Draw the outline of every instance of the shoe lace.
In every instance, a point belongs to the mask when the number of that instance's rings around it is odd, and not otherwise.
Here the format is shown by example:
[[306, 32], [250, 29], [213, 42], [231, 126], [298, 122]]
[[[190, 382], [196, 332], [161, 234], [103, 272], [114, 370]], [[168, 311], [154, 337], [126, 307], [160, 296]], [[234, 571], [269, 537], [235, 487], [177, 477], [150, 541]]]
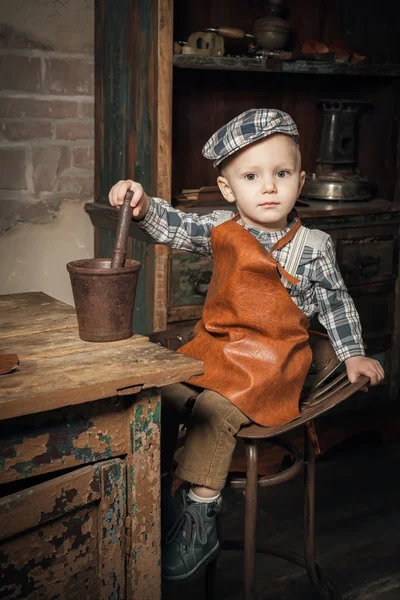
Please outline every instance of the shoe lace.
[[188, 505], [178, 517], [168, 533], [165, 539], [166, 544], [171, 544], [182, 534], [185, 540], [185, 545], [187, 548], [190, 544], [195, 531], [201, 544], [205, 544], [207, 540], [207, 536], [203, 518], [195, 507]]

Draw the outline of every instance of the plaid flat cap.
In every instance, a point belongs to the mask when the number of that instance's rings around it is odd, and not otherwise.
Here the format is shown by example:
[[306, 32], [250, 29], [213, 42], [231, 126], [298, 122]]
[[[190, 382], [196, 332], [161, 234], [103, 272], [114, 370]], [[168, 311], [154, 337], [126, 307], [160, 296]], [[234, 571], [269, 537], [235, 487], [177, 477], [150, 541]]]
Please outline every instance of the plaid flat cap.
[[275, 133], [283, 133], [289, 136], [298, 144], [298, 132], [297, 127], [290, 115], [280, 110], [262, 108], [264, 109], [249, 109], [233, 119], [214, 133], [204, 146], [201, 152], [205, 157], [214, 161], [213, 165], [216, 167], [225, 159], [242, 148], [254, 142], [258, 141]]

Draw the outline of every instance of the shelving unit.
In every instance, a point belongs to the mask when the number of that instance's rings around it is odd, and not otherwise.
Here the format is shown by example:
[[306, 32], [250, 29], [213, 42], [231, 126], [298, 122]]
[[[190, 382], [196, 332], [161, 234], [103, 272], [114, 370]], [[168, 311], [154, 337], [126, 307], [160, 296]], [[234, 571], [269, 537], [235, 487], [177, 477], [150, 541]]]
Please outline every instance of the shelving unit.
[[[254, 20], [261, 16], [251, 0], [204, 0], [203, 4], [182, 0], [119, 0], [96, 0], [96, 203], [86, 206], [96, 229], [96, 256], [110, 256], [116, 224], [115, 212], [108, 205], [108, 191], [118, 179], [135, 178], [149, 194], [169, 200], [181, 189], [215, 185], [215, 171], [210, 163], [201, 157], [201, 148], [210, 135], [230, 119], [248, 108], [267, 106], [283, 109], [292, 115], [299, 128], [303, 167], [308, 173], [315, 169], [321, 129], [320, 97], [367, 99], [372, 107], [359, 118], [359, 167], [378, 187], [379, 199], [364, 203], [328, 205], [314, 202], [299, 211], [305, 224], [328, 231], [333, 237], [349, 288], [360, 311], [369, 352], [382, 360], [389, 374], [386, 383], [388, 397], [397, 398], [396, 370], [399, 363], [400, 311], [398, 272], [398, 246], [400, 219], [400, 52], [397, 29], [399, 7], [386, 14], [371, 0], [362, 3], [362, 20], [357, 4], [339, 0], [327, 3], [317, 0], [289, 3], [290, 21], [298, 35], [297, 46], [305, 39], [320, 39], [328, 42], [351, 34], [347, 42], [368, 60], [362, 63], [334, 63], [322, 61], [279, 61], [238, 55], [227, 46], [230, 56], [213, 57], [173, 54], [173, 40], [186, 40], [191, 33], [217, 24], [235, 26], [250, 32]], [[204, 297], [196, 292], [197, 279], [212, 268], [212, 261], [152, 244], [132, 224], [131, 255], [143, 263], [136, 301], [134, 328], [140, 333], [172, 328], [187, 334], [201, 314]], [[368, 268], [372, 256], [375, 269]]]

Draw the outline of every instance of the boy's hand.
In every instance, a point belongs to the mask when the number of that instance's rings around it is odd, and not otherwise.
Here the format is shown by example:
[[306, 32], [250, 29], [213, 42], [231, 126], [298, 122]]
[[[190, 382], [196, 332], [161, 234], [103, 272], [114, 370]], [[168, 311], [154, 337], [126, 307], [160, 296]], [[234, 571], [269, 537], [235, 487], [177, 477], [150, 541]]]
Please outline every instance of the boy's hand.
[[121, 180], [112, 187], [109, 193], [109, 201], [112, 206], [119, 208], [124, 202], [126, 192], [130, 190], [134, 193], [129, 205], [133, 208], [132, 215], [135, 219], [140, 220], [144, 218], [150, 206], [150, 202], [148, 197], [140, 184], [131, 180]]
[[[385, 378], [385, 374], [383, 368], [377, 360], [362, 356], [349, 357], [345, 362], [348, 378], [351, 383], [355, 382], [360, 375], [364, 375], [370, 378], [370, 385], [376, 385]], [[363, 387], [361, 391], [368, 391], [368, 387]]]

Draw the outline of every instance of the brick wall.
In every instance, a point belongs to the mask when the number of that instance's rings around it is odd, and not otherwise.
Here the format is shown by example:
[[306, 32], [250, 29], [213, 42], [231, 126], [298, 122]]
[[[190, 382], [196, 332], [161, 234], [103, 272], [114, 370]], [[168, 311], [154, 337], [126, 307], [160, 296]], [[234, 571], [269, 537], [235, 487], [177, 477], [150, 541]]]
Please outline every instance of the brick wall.
[[17, 222], [47, 223], [55, 217], [63, 200], [80, 201], [91, 200], [93, 196], [94, 95], [94, 63], [92, 54], [54, 51], [44, 43], [36, 41], [24, 33], [6, 25], [0, 25], [0, 231], [11, 230]]

